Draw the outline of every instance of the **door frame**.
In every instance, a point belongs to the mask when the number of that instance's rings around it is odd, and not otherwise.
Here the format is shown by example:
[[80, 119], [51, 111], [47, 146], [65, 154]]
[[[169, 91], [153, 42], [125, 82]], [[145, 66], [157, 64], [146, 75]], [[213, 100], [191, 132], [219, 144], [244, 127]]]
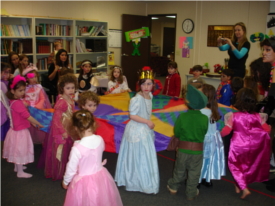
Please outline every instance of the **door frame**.
[[[152, 17], [159, 17], [171, 16], [175, 16], [175, 44], [174, 55], [175, 57], [176, 43], [176, 38], [177, 24], [177, 14], [148, 14], [147, 16], [151, 17], [150, 19], [151, 19], [151, 29], [152, 27], [152, 21], [155, 21], [153, 20], [152, 19]], [[162, 37], [162, 42], [163, 40], [163, 35]], [[160, 53], [163, 54], [163, 53], [164, 52]], [[152, 37], [151, 38], [152, 40]]]

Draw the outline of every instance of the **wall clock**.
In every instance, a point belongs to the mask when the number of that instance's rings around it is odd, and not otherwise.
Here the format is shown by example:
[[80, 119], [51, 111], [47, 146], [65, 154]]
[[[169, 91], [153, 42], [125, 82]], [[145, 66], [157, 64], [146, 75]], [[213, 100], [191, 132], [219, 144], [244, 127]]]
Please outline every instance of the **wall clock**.
[[188, 34], [192, 32], [194, 28], [194, 22], [190, 19], [185, 19], [182, 24], [182, 28], [184, 32]]

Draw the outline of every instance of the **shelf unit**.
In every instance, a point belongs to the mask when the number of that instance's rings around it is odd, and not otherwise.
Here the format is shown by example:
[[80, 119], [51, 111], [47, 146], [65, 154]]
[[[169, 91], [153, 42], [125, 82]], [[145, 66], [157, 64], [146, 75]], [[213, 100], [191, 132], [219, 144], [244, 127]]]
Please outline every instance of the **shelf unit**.
[[[54, 42], [58, 40], [66, 42], [71, 51], [68, 51], [70, 62], [73, 68], [75, 73], [79, 70], [79, 63], [87, 58], [93, 62], [93, 68], [94, 70], [107, 72], [108, 42], [108, 35], [104, 36], [78, 36], [80, 28], [87, 27], [87, 28], [95, 26], [97, 28], [103, 27], [108, 32], [108, 22], [96, 21], [83, 20], [65, 19], [49, 18], [33, 17], [1, 17], [1, 40], [24, 41], [25, 38], [31, 40], [32, 46], [32, 53], [25, 54], [33, 59], [33, 64], [37, 65], [40, 59], [46, 59], [50, 55], [50, 51], [53, 49], [50, 45]], [[30, 36], [4, 36], [3, 25], [27, 25], [30, 32]], [[86, 51], [79, 53], [77, 49], [77, 42], [82, 42], [86, 47], [87, 41], [90, 44], [96, 45], [96, 50], [89, 52]], [[105, 59], [105, 65], [101, 67], [97, 67], [97, 59]], [[3, 53], [1, 48], [1, 61], [5, 61], [5, 58], [9, 55]], [[47, 47], [46, 51], [39, 49], [42, 44], [41, 41], [45, 43]], [[40, 28], [46, 29], [46, 32], [41, 33]], [[46, 72], [48, 70], [38, 70], [42, 72]], [[84, 29], [82, 33], [85, 33]]]

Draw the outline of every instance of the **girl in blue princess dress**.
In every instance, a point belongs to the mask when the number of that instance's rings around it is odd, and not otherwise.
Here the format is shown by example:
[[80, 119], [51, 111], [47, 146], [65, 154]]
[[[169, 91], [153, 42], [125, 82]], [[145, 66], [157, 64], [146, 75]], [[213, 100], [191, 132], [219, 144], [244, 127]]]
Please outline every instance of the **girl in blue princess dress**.
[[204, 142], [203, 157], [203, 163], [201, 171], [200, 182], [206, 186], [211, 187], [212, 185], [211, 179], [221, 179], [221, 176], [225, 176], [225, 166], [224, 147], [222, 139], [220, 133], [217, 129], [216, 123], [220, 118], [218, 110], [218, 106], [215, 97], [216, 92], [213, 86], [208, 84], [204, 84], [202, 88], [202, 92], [207, 96], [208, 102], [206, 108], [200, 109], [201, 113], [207, 116], [209, 120], [208, 130], [205, 136]]
[[115, 176], [115, 180], [118, 186], [126, 186], [126, 191], [137, 191], [149, 194], [156, 194], [159, 190], [159, 176], [158, 165], [154, 141], [155, 137], [153, 129], [155, 125], [150, 119], [152, 111], [152, 99], [153, 97], [151, 93], [154, 83], [152, 71], [149, 67], [144, 67], [141, 73], [139, 83], [141, 90], [130, 101], [129, 111], [130, 115], [130, 120], [126, 127], [123, 135], [118, 157], [118, 158]]

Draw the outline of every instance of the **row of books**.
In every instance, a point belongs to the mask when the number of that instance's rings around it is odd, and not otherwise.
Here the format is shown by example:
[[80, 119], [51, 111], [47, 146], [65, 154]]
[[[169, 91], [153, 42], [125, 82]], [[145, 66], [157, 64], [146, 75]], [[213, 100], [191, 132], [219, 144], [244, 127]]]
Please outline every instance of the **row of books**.
[[54, 51], [54, 42], [59, 41], [61, 44], [63, 49], [65, 49], [69, 54], [71, 50], [71, 47], [72, 41], [60, 39], [56, 40], [53, 42], [49, 42], [48, 40], [38, 39], [36, 43], [36, 49], [37, 53], [50, 53]]
[[9, 25], [1, 24], [1, 36], [31, 36], [30, 33], [29, 25]]
[[37, 66], [38, 70], [48, 70], [48, 58], [47, 57], [45, 58], [37, 59]]
[[[48, 70], [48, 68], [50, 64], [48, 61], [48, 57], [43, 58], [37, 59], [37, 66], [38, 70]], [[70, 61], [71, 65], [73, 65], [72, 62], [72, 55], [69, 55], [68, 57], [69, 59], [69, 63]]]
[[76, 39], [76, 51], [77, 53], [81, 53], [88, 52], [84, 43], [79, 40], [81, 39]]
[[36, 35], [41, 35], [58, 36], [72, 36], [71, 31], [71, 27], [70, 25], [66, 25], [50, 24], [49, 24], [42, 23], [35, 27]]
[[9, 52], [13, 51], [19, 54], [23, 53], [27, 54], [28, 53], [33, 53], [32, 50], [32, 39], [23, 39], [19, 41], [15, 41], [11, 39], [1, 39], [1, 54], [9, 54]]
[[107, 33], [105, 29], [104, 30], [104, 25], [98, 26], [89, 26], [91, 27], [85, 26], [81, 27], [77, 25], [76, 26], [76, 36], [98, 36], [100, 35], [107, 36]]

